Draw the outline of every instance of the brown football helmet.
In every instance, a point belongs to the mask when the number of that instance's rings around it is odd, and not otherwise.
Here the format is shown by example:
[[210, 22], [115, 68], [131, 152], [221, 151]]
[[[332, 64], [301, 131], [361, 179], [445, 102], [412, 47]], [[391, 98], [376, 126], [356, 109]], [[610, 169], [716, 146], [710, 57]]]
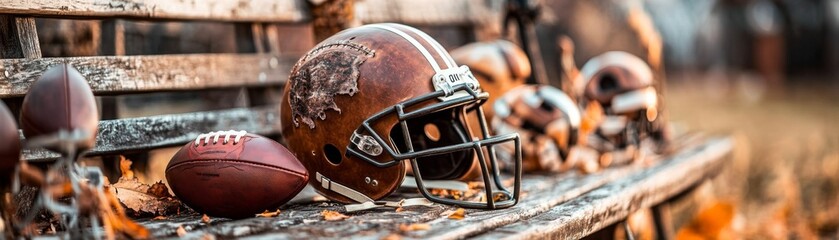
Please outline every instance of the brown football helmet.
[[[319, 193], [330, 199], [345, 203], [376, 201], [388, 196], [400, 186], [410, 167], [422, 195], [434, 202], [472, 208], [503, 208], [515, 205], [519, 199], [521, 179], [520, 151], [513, 152], [518, 160], [514, 172], [514, 186], [511, 192], [503, 185], [496, 162], [494, 146], [501, 144], [514, 144], [517, 150], [520, 146], [518, 134], [490, 136], [481, 106], [489, 97], [466, 66], [458, 67], [443, 47], [428, 35], [412, 27], [396, 24], [371, 24], [342, 31], [320, 43], [298, 61], [293, 68], [286, 86], [281, 109], [282, 132], [289, 148], [311, 173], [310, 183]], [[469, 172], [474, 164], [478, 164], [487, 197], [480, 201], [455, 200], [434, 196], [423, 185], [424, 180], [443, 180], [460, 179]], [[469, 123], [472, 117], [480, 119], [478, 126]], [[482, 134], [474, 136], [472, 128], [479, 128]]]
[[[572, 148], [577, 144], [581, 118], [580, 110], [572, 98], [560, 90], [551, 86], [543, 85], [524, 85], [511, 90], [495, 101], [493, 108], [496, 114], [491, 123], [493, 130], [498, 134], [518, 132], [525, 143], [522, 148], [523, 171], [564, 171], [573, 167], [573, 163], [567, 162]], [[511, 161], [503, 161], [507, 164]]]
[[[582, 68], [574, 90], [582, 95], [579, 100], [590, 109], [593, 104], [602, 110], [603, 116], [597, 127], [597, 135], [604, 139], [609, 146], [601, 147], [605, 150], [622, 149], [629, 145], [638, 145], [641, 139], [651, 132], [653, 126], [652, 122], [656, 120], [658, 111], [658, 96], [653, 84], [654, 79], [652, 70], [643, 60], [631, 54], [624, 52], [615, 51], [605, 53], [589, 60]], [[592, 139], [594, 143], [598, 139]]]
[[[494, 41], [471, 43], [458, 48], [452, 51], [451, 54], [456, 63], [468, 66], [480, 84], [482, 89], [489, 93], [488, 106], [493, 106], [493, 101], [508, 91], [518, 86], [525, 84], [526, 80], [531, 74], [531, 69], [529, 59], [523, 50], [511, 42], [504, 40], [496, 40]], [[492, 119], [493, 115], [493, 107], [485, 109], [486, 118]]]

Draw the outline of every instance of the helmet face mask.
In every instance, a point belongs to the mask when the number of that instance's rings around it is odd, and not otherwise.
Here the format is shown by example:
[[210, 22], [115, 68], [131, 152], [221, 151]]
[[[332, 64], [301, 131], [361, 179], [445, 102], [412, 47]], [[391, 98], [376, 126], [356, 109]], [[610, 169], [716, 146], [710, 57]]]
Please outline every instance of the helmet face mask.
[[[490, 209], [508, 207], [516, 204], [520, 194], [521, 169], [514, 170], [514, 191], [510, 191], [503, 185], [496, 162], [495, 152], [493, 146], [512, 141], [516, 149], [520, 149], [520, 141], [517, 134], [512, 134], [490, 137], [481, 105], [487, 99], [487, 94], [477, 92], [468, 85], [461, 85], [455, 88], [455, 92], [462, 92], [466, 95], [431, 104], [425, 107], [415, 108], [416, 105], [446, 96], [444, 91], [440, 90], [418, 98], [411, 99], [379, 113], [368, 119], [356, 131], [357, 135], [369, 134], [383, 150], [382, 154], [393, 161], [383, 162], [377, 161], [358, 144], [347, 145], [347, 155], [366, 160], [369, 164], [386, 167], [395, 165], [410, 159], [412, 171], [420, 191], [426, 198], [439, 203], [475, 208], [485, 208]], [[468, 172], [474, 161], [479, 162], [481, 175], [485, 185], [486, 196], [497, 196], [499, 192], [505, 196], [501, 202], [488, 197], [486, 203], [454, 200], [434, 196], [423, 184], [424, 179], [433, 180], [448, 180], [457, 179]], [[398, 121], [389, 135], [390, 145], [386, 142], [384, 137], [373, 129], [374, 122], [389, 114], [396, 114]], [[465, 120], [468, 111], [475, 111], [481, 121], [480, 128], [483, 136], [471, 136]], [[434, 136], [429, 136], [425, 129], [428, 124], [435, 125], [439, 132], [437, 141], [433, 141]], [[515, 153], [514, 159], [519, 159], [518, 165], [520, 168], [521, 151]], [[413, 111], [406, 112], [406, 108]]]
[[[375, 201], [388, 196], [399, 187], [408, 172], [413, 174], [420, 192], [431, 201], [471, 208], [502, 208], [517, 204], [522, 171], [514, 172], [514, 189], [510, 192], [503, 184], [497, 167], [494, 146], [501, 144], [520, 146], [517, 134], [490, 136], [481, 106], [488, 98], [466, 66], [456, 67], [453, 60], [437, 42], [418, 30], [399, 24], [374, 24], [346, 30], [326, 40], [299, 61], [292, 71], [281, 111], [284, 135], [291, 151], [300, 159], [314, 177], [310, 181], [317, 191], [328, 198], [345, 203]], [[487, 196], [484, 201], [456, 200], [435, 196], [425, 187], [424, 180], [446, 180], [463, 179], [478, 168], [485, 184], [486, 196], [503, 195], [502, 200]], [[370, 55], [365, 61], [350, 61], [354, 58], [319, 58], [318, 50], [337, 43], [359, 45], [325, 50], [351, 52], [363, 47]], [[336, 81], [353, 83], [353, 77], [357, 85], [340, 88], [352, 90], [320, 93], [312, 93], [305, 90], [320, 90]], [[318, 106], [311, 106], [312, 96], [328, 96], [332, 98], [321, 109], [335, 111], [305, 112]], [[311, 115], [309, 127], [297, 122], [306, 114]], [[478, 117], [481, 126], [469, 126], [467, 118]], [[307, 86], [328, 85], [320, 88], [293, 89], [295, 84]], [[325, 69], [330, 75], [319, 76], [310, 73]], [[472, 128], [480, 128], [481, 136], [473, 136]], [[291, 98], [306, 94], [297, 103]]]

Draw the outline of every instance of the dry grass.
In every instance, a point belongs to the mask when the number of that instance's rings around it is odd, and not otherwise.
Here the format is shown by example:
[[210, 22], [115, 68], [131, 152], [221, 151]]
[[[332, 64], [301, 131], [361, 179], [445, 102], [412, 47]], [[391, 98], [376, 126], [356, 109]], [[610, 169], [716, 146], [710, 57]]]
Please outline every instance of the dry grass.
[[[744, 220], [735, 230], [747, 238], [776, 239], [799, 238], [809, 239], [820, 235], [836, 237], [839, 226], [839, 124], [839, 88], [826, 84], [796, 84], [787, 91], [765, 91], [757, 77], [745, 74], [719, 74], [715, 75], [681, 77], [689, 80], [670, 84], [668, 91], [668, 107], [672, 121], [682, 123], [689, 129], [703, 131], [715, 134], [732, 134], [737, 143], [730, 167], [713, 183], [718, 198], [734, 202], [740, 219]], [[801, 79], [791, 79], [789, 84]]]

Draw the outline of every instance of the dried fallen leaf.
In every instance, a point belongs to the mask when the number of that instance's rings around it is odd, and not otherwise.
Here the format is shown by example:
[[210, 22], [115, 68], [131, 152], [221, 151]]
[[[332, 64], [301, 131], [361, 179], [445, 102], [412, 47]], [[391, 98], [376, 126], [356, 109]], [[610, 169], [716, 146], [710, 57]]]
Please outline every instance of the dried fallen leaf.
[[735, 214], [735, 207], [733, 204], [723, 201], [715, 201], [714, 203], [699, 212], [691, 221], [691, 222], [677, 232], [678, 239], [720, 239], [730, 233]]
[[181, 227], [180, 225], [176, 231], [176, 234], [180, 237], [184, 237], [187, 233], [187, 232], [181, 224]]
[[483, 182], [475, 181], [471, 181], [467, 183], [469, 188], [472, 189], [482, 188], [484, 187], [484, 183]]
[[201, 222], [206, 224], [210, 222], [211, 218], [210, 220], [210, 217], [205, 214], [204, 213], [201, 219]]
[[162, 183], [158, 184], [154, 188], [159, 190], [152, 190], [153, 186], [139, 182], [137, 178], [130, 179], [124, 178], [120, 178], [118, 182], [111, 185], [116, 196], [121, 204], [125, 206], [131, 215], [138, 216], [156, 216], [160, 215], [167, 216], [172, 214], [178, 211], [181, 205], [180, 201], [171, 197], [159, 197], [154, 194], [150, 194], [150, 192], [159, 191], [168, 193], [168, 189], [164, 189], [165, 186], [161, 187]]
[[399, 226], [399, 230], [404, 232], [413, 231], [424, 230], [428, 230], [430, 229], [430, 225], [425, 223], [416, 223], [414, 224], [400, 224]]
[[321, 214], [324, 218], [324, 220], [329, 221], [335, 221], [347, 219], [350, 217], [348, 216], [335, 211], [327, 210], [323, 210]]
[[381, 239], [382, 240], [400, 240], [403, 238], [400, 235], [396, 234], [392, 234], [388, 235]]
[[256, 217], [259, 217], [270, 218], [279, 216], [280, 212], [281, 214], [280, 210], [277, 210], [273, 212], [270, 212], [266, 210], [262, 213], [258, 214], [256, 214]]
[[132, 161], [121, 155], [119, 156], [120, 160], [120, 170], [122, 174], [122, 178], [131, 179], [135, 178], [133, 170], [131, 170], [131, 166], [133, 163]]
[[464, 193], [461, 191], [454, 190], [440, 189], [430, 189], [430, 194], [445, 198], [459, 200], [463, 198]]
[[169, 219], [165, 216], [156, 216], [156, 217], [151, 220], [165, 220]]
[[462, 220], [464, 217], [465, 219], [465, 209], [463, 208], [459, 208], [447, 217], [450, 219], [458, 220]]
[[403, 209], [405, 208], [399, 207], [395, 209], [395, 212], [401, 212], [405, 210]]
[[147, 191], [148, 194], [159, 198], [168, 197], [172, 197], [172, 196], [169, 192], [168, 188], [161, 180], [151, 185]]

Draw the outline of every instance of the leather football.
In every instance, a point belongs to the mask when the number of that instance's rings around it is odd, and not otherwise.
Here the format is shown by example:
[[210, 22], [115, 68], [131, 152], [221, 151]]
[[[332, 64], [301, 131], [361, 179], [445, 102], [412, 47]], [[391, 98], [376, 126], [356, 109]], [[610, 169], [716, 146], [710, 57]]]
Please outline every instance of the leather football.
[[0, 181], [1, 182], [8, 180], [7, 177], [11, 176], [20, 158], [21, 148], [18, 129], [12, 114], [3, 102], [0, 100], [0, 142], [4, 142], [0, 146], [0, 176], [4, 176]]
[[251, 217], [266, 210], [274, 210], [290, 200], [304, 188], [308, 180], [308, 172], [292, 153], [274, 140], [242, 131], [221, 131], [201, 135], [195, 140], [186, 144], [173, 156], [166, 169], [166, 178], [174, 194], [188, 206], [199, 212], [211, 216], [237, 219]]
[[91, 89], [86, 80], [76, 69], [69, 65], [61, 64], [48, 69], [30, 88], [24, 99], [21, 110], [20, 125], [25, 137], [29, 139], [45, 135], [55, 134], [60, 130], [70, 131], [79, 129], [85, 131], [88, 137], [77, 146], [82, 150], [93, 148], [98, 130], [99, 115], [94, 96]]

